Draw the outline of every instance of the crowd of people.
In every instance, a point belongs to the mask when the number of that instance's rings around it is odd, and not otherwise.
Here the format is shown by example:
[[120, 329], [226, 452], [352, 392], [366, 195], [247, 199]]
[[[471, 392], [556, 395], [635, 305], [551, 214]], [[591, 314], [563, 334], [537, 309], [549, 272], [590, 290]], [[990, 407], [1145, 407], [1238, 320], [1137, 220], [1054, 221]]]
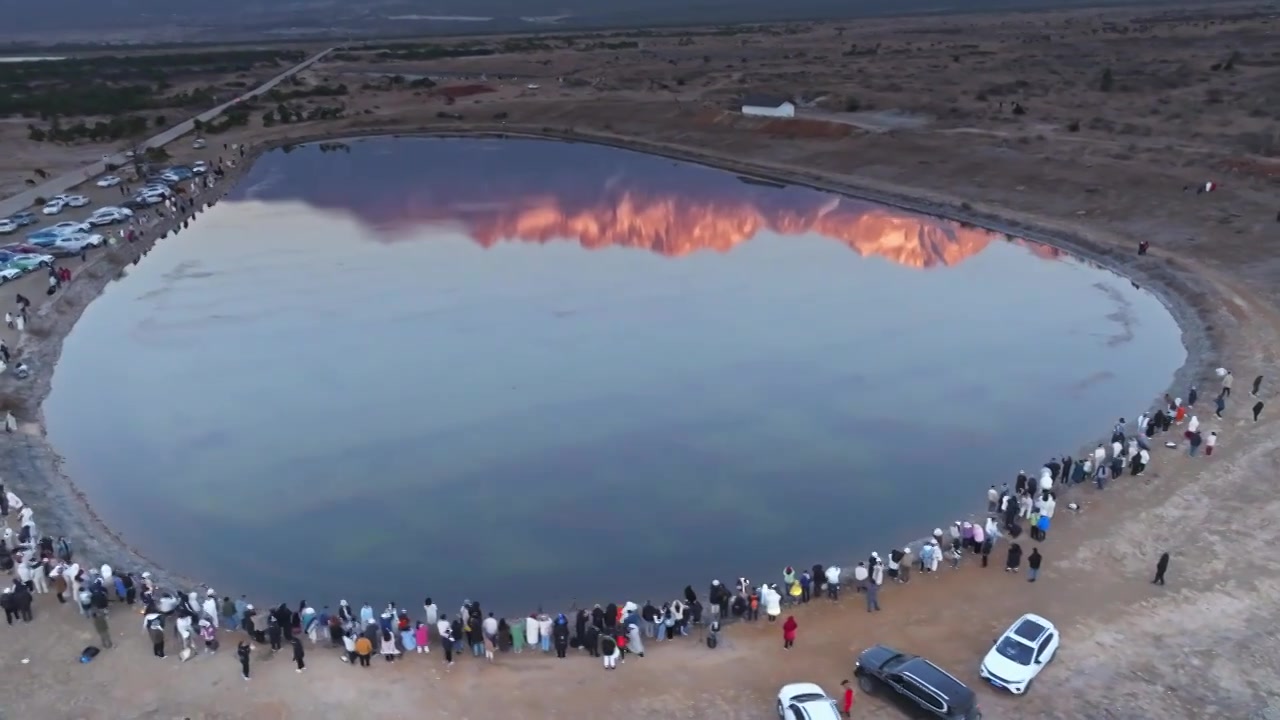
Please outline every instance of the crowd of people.
[[[326, 648], [354, 667], [371, 668], [374, 654], [387, 663], [436, 650], [443, 662], [452, 665], [461, 654], [489, 663], [506, 654], [543, 653], [566, 659], [571, 651], [599, 659], [606, 670], [613, 670], [629, 656], [644, 657], [647, 645], [682, 640], [696, 631], [708, 645], [715, 648], [723, 621], [778, 622], [786, 608], [825, 598], [837, 602], [846, 591], [862, 597], [867, 612], [878, 612], [884, 583], [909, 583], [914, 572], [926, 577], [940, 572], [943, 562], [955, 570], [970, 556], [985, 569], [996, 546], [1005, 538], [1004, 571], [1020, 572], [1025, 559], [1028, 582], [1036, 582], [1044, 560], [1037, 545], [1024, 557], [1023, 543], [1046, 541], [1064, 489], [1092, 480], [1100, 490], [1124, 475], [1141, 476], [1149, 466], [1154, 439], [1176, 428], [1194, 456], [1194, 437], [1203, 432], [1194, 411], [1197, 392], [1193, 386], [1186, 402], [1173, 397], [1153, 413], [1141, 413], [1131, 430], [1123, 417], [1113, 426], [1110, 440], [1081, 458], [1053, 458], [1033, 474], [1020, 471], [1012, 483], [988, 488], [986, 518], [935, 529], [927, 540], [881, 554], [873, 552], [848, 572], [838, 565], [784, 568], [778, 582], [755, 583], [741, 576], [728, 586], [714, 579], [702, 595], [689, 586], [674, 600], [599, 604], [562, 613], [536, 612], [521, 618], [497, 617], [474, 601], [466, 601], [454, 612], [445, 611], [428, 596], [418, 611], [391, 602], [379, 609], [366, 602], [356, 607], [343, 600], [333, 607], [283, 603], [260, 612], [246, 597], [220, 596], [212, 589], [171, 592], [157, 586], [149, 572], [134, 573], [78, 564], [68, 539], [42, 534], [31, 508], [0, 485], [0, 514], [4, 521], [0, 568], [16, 576], [1, 596], [7, 622], [33, 622], [33, 595], [52, 594], [60, 604], [70, 603], [96, 628], [103, 649], [113, 647], [109, 618], [113, 606], [138, 611], [156, 658], [167, 658], [173, 641], [183, 661], [200, 652], [217, 653], [226, 633], [238, 634], [236, 654], [244, 679], [250, 679], [254, 645], [290, 654], [299, 674], [306, 670], [307, 646]], [[793, 648], [798, 638], [798, 621], [790, 614], [781, 624], [784, 649]], [[1231, 394], [1231, 374], [1227, 372], [1214, 406], [1220, 411]], [[1159, 561], [1155, 582], [1163, 585], [1169, 561], [1167, 552]], [[7, 525], [14, 513], [20, 524], [16, 532]], [[1167, 438], [1163, 445], [1177, 449], [1182, 442]], [[1208, 440], [1204, 455], [1211, 455], [1215, 442]], [[1079, 511], [1077, 503], [1066, 503], [1065, 509]], [[1262, 380], [1254, 381], [1255, 396]]]

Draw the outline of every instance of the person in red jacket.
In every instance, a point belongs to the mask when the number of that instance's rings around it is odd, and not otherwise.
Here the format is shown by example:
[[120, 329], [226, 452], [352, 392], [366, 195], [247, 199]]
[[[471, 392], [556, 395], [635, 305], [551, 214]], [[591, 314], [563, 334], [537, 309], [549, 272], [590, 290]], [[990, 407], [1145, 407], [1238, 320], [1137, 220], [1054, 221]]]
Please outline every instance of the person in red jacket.
[[796, 637], [798, 625], [793, 615], [788, 617], [783, 626], [784, 645], [784, 649], [790, 649], [794, 644]]
[[843, 689], [842, 714], [846, 717], [851, 717], [851, 710], [853, 706], [855, 694], [853, 688], [847, 679], [840, 682]]

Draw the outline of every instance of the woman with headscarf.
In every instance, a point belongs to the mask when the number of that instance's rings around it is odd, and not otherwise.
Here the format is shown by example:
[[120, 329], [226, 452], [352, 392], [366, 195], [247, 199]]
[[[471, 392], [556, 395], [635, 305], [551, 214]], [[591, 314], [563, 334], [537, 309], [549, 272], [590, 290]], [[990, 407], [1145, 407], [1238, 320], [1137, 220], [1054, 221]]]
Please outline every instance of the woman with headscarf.
[[788, 616], [782, 627], [784, 642], [784, 649], [789, 649], [794, 646], [798, 627], [798, 624], [793, 616]]
[[538, 618], [540, 641], [540, 647], [544, 653], [551, 651], [552, 640], [553, 622], [548, 614], [543, 613]]
[[768, 618], [769, 622], [775, 622], [780, 615], [781, 597], [776, 585], [761, 588], [761, 600]]
[[381, 630], [380, 652], [383, 656], [386, 662], [393, 662], [396, 656], [400, 652], [396, 644], [395, 635], [389, 630]]
[[527, 622], [521, 619], [517, 619], [510, 624], [510, 631], [511, 635], [513, 652], [518, 654], [522, 653], [526, 640], [526, 634]]
[[1018, 572], [1020, 568], [1022, 554], [1022, 550], [1019, 544], [1015, 542], [1011, 544], [1007, 552], [1006, 567], [1006, 572]]
[[644, 657], [644, 646], [642, 636], [637, 622], [630, 622], [627, 627], [628, 635], [628, 649], [639, 657]]
[[552, 638], [557, 657], [563, 660], [567, 655], [567, 650], [569, 646], [569, 628], [567, 620], [564, 614], [558, 614], [554, 622], [552, 629]]

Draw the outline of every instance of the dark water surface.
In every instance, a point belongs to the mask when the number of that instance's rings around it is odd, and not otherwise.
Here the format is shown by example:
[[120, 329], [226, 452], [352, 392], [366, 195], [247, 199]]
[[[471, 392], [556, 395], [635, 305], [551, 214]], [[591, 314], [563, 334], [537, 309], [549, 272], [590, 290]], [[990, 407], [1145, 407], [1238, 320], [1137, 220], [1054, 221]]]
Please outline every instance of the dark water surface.
[[1053, 251], [959, 225], [803, 189], [751, 184], [724, 172], [602, 147], [535, 141], [459, 139], [372, 139], [267, 154], [230, 197], [181, 234], [164, 241], [90, 307], [67, 341], [45, 410], [52, 440], [104, 519], [148, 556], [229, 592], [250, 592], [260, 604], [307, 597], [315, 603], [480, 599], [503, 610], [524, 611], [539, 603], [673, 596], [686, 582], [703, 589], [711, 577], [777, 576], [783, 566], [842, 561], [902, 542], [980, 506], [984, 489], [1099, 435], [1120, 415], [1134, 416], [1166, 386], [1185, 356], [1177, 325], [1157, 300], [1126, 280]]

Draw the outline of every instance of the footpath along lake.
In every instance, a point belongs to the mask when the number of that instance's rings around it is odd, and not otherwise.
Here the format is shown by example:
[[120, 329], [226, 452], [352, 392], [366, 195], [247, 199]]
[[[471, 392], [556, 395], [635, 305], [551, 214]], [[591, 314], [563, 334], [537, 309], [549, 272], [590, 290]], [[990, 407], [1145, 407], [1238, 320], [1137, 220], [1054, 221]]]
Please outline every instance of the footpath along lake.
[[44, 410], [51, 441], [66, 459], [66, 469], [107, 523], [154, 561], [259, 603], [419, 602], [428, 595], [450, 608], [466, 596], [508, 613], [619, 599], [673, 598], [686, 583], [702, 592], [712, 577], [779, 580], [783, 565], [843, 562], [905, 541], [980, 508], [986, 489], [1099, 436], [1120, 416], [1134, 417], [1167, 386], [1185, 357], [1178, 326], [1158, 300], [1123, 278], [1053, 250], [962, 225], [806, 189], [746, 182], [730, 173], [606, 147], [531, 140], [376, 138], [268, 152], [227, 197], [188, 230], [165, 240], [90, 306], [67, 340]]

